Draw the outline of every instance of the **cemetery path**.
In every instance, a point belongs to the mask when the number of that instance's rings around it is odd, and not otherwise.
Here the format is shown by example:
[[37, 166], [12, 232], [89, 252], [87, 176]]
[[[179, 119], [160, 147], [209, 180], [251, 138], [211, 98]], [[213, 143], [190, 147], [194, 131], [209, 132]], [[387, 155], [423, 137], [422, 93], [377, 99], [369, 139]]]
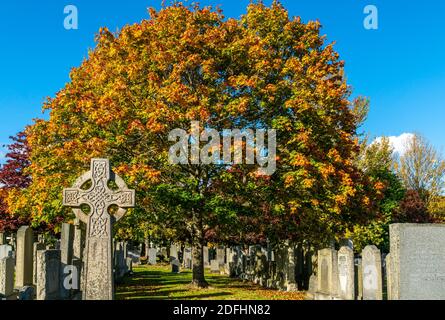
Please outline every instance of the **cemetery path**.
[[304, 300], [305, 293], [299, 292], [283, 292], [276, 290], [265, 289], [254, 284], [222, 275], [206, 273], [206, 279], [209, 283], [210, 287], [207, 289], [196, 289], [190, 287], [192, 276], [191, 272], [187, 270], [177, 274], [171, 273], [171, 267], [169, 266], [138, 266], [133, 268], [134, 274], [130, 277], [125, 278], [121, 284], [116, 285], [116, 299], [119, 300]]

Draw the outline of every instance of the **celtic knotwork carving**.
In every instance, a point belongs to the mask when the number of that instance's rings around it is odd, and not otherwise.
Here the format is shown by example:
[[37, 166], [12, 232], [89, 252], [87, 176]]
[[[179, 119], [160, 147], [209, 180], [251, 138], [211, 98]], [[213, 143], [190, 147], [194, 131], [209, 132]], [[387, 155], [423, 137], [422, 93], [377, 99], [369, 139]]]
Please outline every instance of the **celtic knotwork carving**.
[[[127, 209], [134, 206], [135, 202], [135, 194], [134, 190], [129, 190], [123, 180], [118, 176], [113, 174], [110, 169], [109, 161], [106, 159], [91, 159], [91, 170], [80, 177], [73, 186], [73, 188], [65, 189], [63, 193], [63, 204], [74, 208], [73, 210], [77, 217], [89, 225], [89, 236], [94, 237], [108, 237], [110, 233], [109, 226], [110, 217], [108, 213], [108, 208], [113, 205], [117, 205], [118, 209], [115, 216], [115, 220], [119, 220], [125, 213]], [[83, 205], [88, 205], [91, 209], [91, 213], [87, 216], [79, 209]], [[112, 177], [118, 188], [117, 190], [110, 190], [108, 187], [108, 182]], [[91, 187], [87, 190], [80, 189], [87, 181], [91, 181]]]

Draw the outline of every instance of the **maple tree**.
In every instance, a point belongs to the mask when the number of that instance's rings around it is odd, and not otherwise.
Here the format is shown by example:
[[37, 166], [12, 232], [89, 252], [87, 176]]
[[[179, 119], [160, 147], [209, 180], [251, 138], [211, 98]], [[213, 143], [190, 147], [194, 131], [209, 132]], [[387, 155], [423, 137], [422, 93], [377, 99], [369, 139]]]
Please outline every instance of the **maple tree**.
[[[71, 218], [71, 210], [62, 207], [62, 189], [71, 185], [80, 174], [88, 170], [91, 157], [109, 157], [115, 171], [137, 192], [137, 207], [130, 211], [117, 234], [122, 237], [160, 232], [162, 237], [180, 239], [193, 245], [193, 284], [205, 287], [202, 247], [207, 241], [244, 242], [249, 243], [288, 239], [297, 241], [308, 240], [314, 243], [326, 243], [334, 237], [341, 237], [355, 221], [369, 218], [375, 201], [374, 190], [379, 187], [379, 181], [369, 181], [352, 161], [359, 147], [356, 130], [361, 118], [349, 99], [350, 93], [344, 74], [344, 65], [331, 43], [326, 44], [318, 22], [303, 23], [299, 17], [291, 18], [286, 10], [277, 0], [269, 7], [261, 3], [250, 4], [245, 15], [238, 19], [226, 19], [219, 9], [191, 7], [176, 3], [159, 11], [150, 10], [150, 18], [114, 33], [103, 27], [97, 37], [97, 45], [80, 67], [73, 69], [70, 75], [71, 81], [43, 106], [50, 114], [49, 120], [38, 120], [26, 130], [31, 151], [29, 171], [33, 181], [28, 188], [10, 194], [9, 210], [16, 213], [26, 213], [34, 224], [50, 223], [60, 218]], [[169, 143], [168, 132], [178, 128], [188, 131], [191, 121], [200, 121], [201, 125], [221, 132], [225, 129], [272, 128], [277, 131], [277, 172], [271, 176], [258, 175], [256, 165], [172, 165], [168, 160]]]

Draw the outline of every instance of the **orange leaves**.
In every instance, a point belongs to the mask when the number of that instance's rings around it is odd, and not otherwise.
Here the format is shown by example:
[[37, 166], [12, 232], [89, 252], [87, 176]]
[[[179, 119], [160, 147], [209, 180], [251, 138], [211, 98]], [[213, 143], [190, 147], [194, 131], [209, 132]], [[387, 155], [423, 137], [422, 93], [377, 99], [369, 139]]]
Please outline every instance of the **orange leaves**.
[[343, 159], [342, 158], [339, 152], [335, 149], [331, 149], [328, 153], [328, 157], [331, 159], [336, 163], [341, 163]]
[[122, 164], [115, 168], [117, 174], [121, 175], [127, 178], [128, 183], [133, 186], [144, 189], [151, 185], [158, 183], [161, 175], [161, 171], [155, 169], [147, 165], [141, 164], [134, 164], [130, 165], [126, 164]]
[[297, 153], [291, 158], [290, 163], [292, 166], [301, 167], [306, 167], [310, 165], [310, 163], [308, 159], [303, 154]]
[[336, 171], [334, 166], [332, 164], [326, 163], [328, 164], [321, 164], [319, 170], [324, 180], [328, 180], [329, 177], [335, 174]]

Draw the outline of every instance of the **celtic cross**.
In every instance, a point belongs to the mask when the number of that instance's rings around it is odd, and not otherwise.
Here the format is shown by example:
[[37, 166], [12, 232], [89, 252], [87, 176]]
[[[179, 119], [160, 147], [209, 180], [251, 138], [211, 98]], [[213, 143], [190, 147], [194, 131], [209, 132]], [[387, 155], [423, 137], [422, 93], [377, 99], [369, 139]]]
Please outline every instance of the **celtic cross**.
[[[112, 245], [112, 228], [113, 224], [121, 219], [129, 208], [134, 207], [135, 203], [135, 191], [128, 189], [124, 181], [110, 170], [109, 159], [91, 159], [91, 169], [76, 180], [72, 188], [64, 189], [63, 194], [63, 205], [72, 207], [75, 214], [78, 219], [87, 224], [87, 229], [85, 251], [85, 258], [83, 274], [84, 279], [83, 284], [83, 297], [87, 300], [112, 300], [114, 295], [114, 287]], [[108, 186], [109, 181], [114, 181], [118, 187], [117, 190], [111, 190]], [[90, 214], [85, 214], [81, 208], [84, 205], [90, 206]], [[108, 209], [113, 205], [117, 207], [117, 211], [111, 216]], [[91, 184], [87, 190], [82, 188], [88, 182]]]

